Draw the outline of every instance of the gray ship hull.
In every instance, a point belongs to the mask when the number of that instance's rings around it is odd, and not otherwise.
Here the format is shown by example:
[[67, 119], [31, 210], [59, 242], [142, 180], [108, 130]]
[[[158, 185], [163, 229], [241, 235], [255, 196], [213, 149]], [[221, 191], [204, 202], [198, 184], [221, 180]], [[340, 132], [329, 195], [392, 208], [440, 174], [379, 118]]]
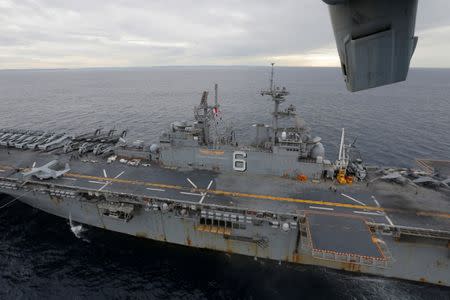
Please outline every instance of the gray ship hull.
[[[101, 217], [95, 204], [82, 202], [77, 199], [63, 198], [54, 199], [48, 195], [37, 194], [35, 195], [21, 198], [20, 201], [38, 209], [57, 216], [68, 219], [70, 214], [73, 221], [104, 229], [149, 239], [197, 248], [201, 248], [225, 252], [229, 254], [239, 254], [260, 259], [270, 259], [278, 262], [321, 266], [345, 271], [389, 277], [449, 286], [448, 261], [448, 250], [445, 244], [421, 242], [414, 239], [407, 241], [398, 241], [392, 236], [383, 236], [383, 240], [395, 261], [387, 267], [374, 267], [348, 262], [341, 262], [316, 258], [302, 251], [296, 251], [297, 232], [281, 233], [271, 227], [261, 227], [251, 235], [247, 231], [245, 236], [253, 236], [259, 232], [267, 237], [266, 243], [271, 246], [264, 247], [253, 241], [228, 238], [223, 234], [207, 232], [197, 230], [195, 220], [178, 217], [169, 213], [165, 215], [159, 211], [140, 211], [128, 222], [114, 219]], [[8, 193], [12, 196], [20, 197], [21, 193]], [[299, 245], [300, 249], [304, 245]]]

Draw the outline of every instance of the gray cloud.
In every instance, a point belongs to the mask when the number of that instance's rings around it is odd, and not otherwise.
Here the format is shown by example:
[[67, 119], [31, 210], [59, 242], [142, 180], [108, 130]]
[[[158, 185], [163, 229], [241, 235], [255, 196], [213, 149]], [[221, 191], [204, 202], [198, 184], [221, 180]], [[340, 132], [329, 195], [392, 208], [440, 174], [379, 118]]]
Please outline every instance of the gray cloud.
[[[327, 7], [321, 0], [270, 1], [260, 0], [234, 1], [178, 0], [92, 1], [24, 0], [20, 1], [0, 0], [0, 68], [26, 68], [177, 65], [242, 64], [264, 64], [274, 59], [285, 65], [337, 65], [337, 57]], [[445, 0], [435, 0], [420, 4], [417, 19], [417, 31], [427, 36], [420, 37], [418, 50], [412, 64], [420, 66], [450, 66], [450, 59], [446, 58], [444, 62], [433, 60], [428, 65], [426, 56], [444, 57], [450, 46], [448, 39], [439, 34], [450, 34], [449, 2]], [[440, 55], [429, 51], [437, 51], [439, 44], [445, 51]]]

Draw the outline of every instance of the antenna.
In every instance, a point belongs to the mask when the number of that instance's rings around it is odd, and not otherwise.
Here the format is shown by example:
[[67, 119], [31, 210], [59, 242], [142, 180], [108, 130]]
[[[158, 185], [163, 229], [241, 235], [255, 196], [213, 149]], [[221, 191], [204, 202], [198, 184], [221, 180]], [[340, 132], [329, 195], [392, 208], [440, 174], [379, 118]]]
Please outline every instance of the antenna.
[[289, 114], [285, 112], [280, 112], [279, 109], [280, 104], [285, 101], [285, 97], [290, 93], [284, 88], [280, 89], [279, 87], [275, 87], [274, 82], [274, 64], [276, 63], [271, 63], [270, 89], [265, 91], [261, 91], [261, 96], [270, 96], [272, 101], [274, 102], [274, 109], [272, 113], [273, 118], [272, 125], [273, 129], [272, 138], [272, 145], [275, 147], [276, 143], [278, 128], [278, 121], [279, 117], [290, 115], [294, 114]]
[[274, 64], [276, 64], [272, 62], [271, 65], [271, 70], [270, 85], [270, 91], [273, 91], [274, 89]]
[[339, 150], [338, 159], [340, 161], [342, 161], [344, 155], [343, 151], [344, 153], [344, 140], [345, 130], [346, 129], [342, 128], [341, 138]]
[[[342, 128], [341, 138], [340, 143], [338, 157], [338, 159], [336, 163], [339, 168], [345, 170], [347, 167], [349, 162], [349, 158], [347, 148], [351, 146], [350, 145], [346, 145], [345, 142], [345, 130], [346, 129]], [[344, 174], [345, 176], [345, 171]]]
[[216, 109], [218, 106], [218, 85], [216, 82], [214, 86], [215, 92], [214, 96], [215, 104]]

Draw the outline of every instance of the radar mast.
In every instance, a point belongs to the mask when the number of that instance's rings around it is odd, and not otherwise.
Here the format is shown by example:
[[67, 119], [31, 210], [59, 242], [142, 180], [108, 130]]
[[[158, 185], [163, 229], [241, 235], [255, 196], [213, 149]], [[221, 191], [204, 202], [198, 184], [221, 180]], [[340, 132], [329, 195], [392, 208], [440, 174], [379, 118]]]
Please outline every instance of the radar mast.
[[289, 93], [284, 86], [280, 90], [280, 87], [275, 86], [274, 79], [274, 64], [276, 63], [271, 63], [270, 89], [261, 91], [261, 96], [270, 96], [272, 101], [274, 102], [274, 109], [272, 113], [273, 118], [272, 125], [273, 129], [272, 136], [272, 146], [275, 146], [277, 142], [278, 124], [279, 117], [291, 116], [295, 116], [295, 106], [291, 105], [284, 111], [279, 111], [280, 104], [286, 100], [285, 98]]

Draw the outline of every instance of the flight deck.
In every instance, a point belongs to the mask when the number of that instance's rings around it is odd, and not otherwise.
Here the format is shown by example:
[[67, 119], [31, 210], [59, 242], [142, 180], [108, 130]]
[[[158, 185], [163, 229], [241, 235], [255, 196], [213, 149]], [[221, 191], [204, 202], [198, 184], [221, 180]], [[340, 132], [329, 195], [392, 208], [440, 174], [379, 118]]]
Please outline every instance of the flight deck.
[[[109, 163], [102, 161], [96, 161], [94, 156], [81, 161], [70, 161], [71, 171], [60, 178], [52, 180], [53, 183], [76, 188], [82, 188], [95, 191], [116, 192], [160, 198], [175, 199], [192, 203], [200, 203], [290, 213], [300, 210], [334, 213], [343, 213], [363, 218], [372, 222], [450, 231], [450, 203], [444, 194], [424, 188], [417, 189], [378, 181], [372, 185], [358, 184], [342, 187], [332, 182], [311, 183], [267, 176], [257, 176], [251, 177], [221, 174], [212, 171], [198, 170], [183, 170], [161, 167], [157, 165], [130, 167], [117, 162]], [[0, 153], [0, 175], [19, 179], [23, 176], [18, 170], [29, 169], [34, 164], [43, 164], [59, 156], [46, 153], [26, 152], [12, 149], [13, 154]], [[14, 155], [18, 164], [10, 165], [10, 155]]]

